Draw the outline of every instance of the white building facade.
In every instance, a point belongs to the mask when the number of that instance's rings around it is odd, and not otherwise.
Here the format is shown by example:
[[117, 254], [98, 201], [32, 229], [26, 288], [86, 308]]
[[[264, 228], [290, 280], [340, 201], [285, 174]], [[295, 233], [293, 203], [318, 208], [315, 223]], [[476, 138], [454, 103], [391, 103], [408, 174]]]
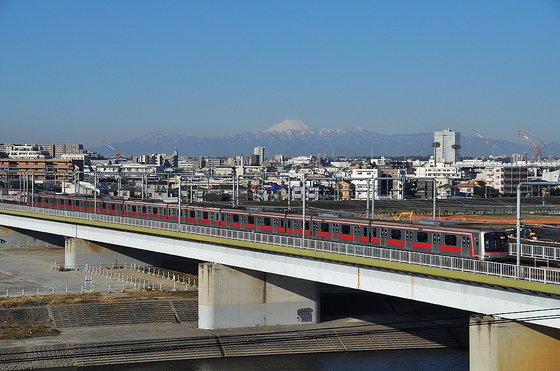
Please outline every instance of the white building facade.
[[438, 131], [434, 132], [434, 143], [439, 143], [439, 145], [436, 145], [435, 154], [435, 158], [436, 162], [456, 162], [460, 155], [460, 133], [448, 128], [442, 131]]

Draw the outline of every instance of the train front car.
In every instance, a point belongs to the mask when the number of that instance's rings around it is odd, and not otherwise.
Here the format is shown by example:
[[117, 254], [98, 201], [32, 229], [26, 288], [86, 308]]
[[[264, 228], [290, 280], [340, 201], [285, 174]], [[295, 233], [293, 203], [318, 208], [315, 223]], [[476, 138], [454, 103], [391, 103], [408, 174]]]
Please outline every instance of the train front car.
[[495, 260], [504, 259], [509, 256], [508, 239], [506, 230], [494, 229], [484, 229], [480, 231], [480, 240], [481, 254], [480, 258], [484, 260]]

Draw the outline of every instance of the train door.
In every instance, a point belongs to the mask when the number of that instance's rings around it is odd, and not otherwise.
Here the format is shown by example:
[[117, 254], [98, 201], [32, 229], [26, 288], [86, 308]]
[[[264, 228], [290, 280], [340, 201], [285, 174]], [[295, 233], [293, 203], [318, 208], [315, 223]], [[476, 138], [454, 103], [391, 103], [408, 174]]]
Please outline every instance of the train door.
[[370, 229], [370, 245], [373, 246], [380, 246], [380, 232], [378, 227], [372, 226]]
[[275, 227], [277, 228], [277, 232], [280, 233], [284, 234], [286, 233], [286, 229], [287, 219], [285, 218], [279, 218], [274, 221], [278, 223], [279, 224]]
[[217, 213], [215, 212], [210, 212], [210, 224], [214, 226], [219, 226], [219, 222]]
[[285, 229], [286, 235], [293, 235], [294, 233], [295, 226], [294, 225], [294, 220], [290, 218], [286, 218], [285, 221]]
[[470, 257], [473, 256], [471, 246], [471, 242], [470, 235], [462, 235], [461, 238], [461, 255], [466, 257]]
[[405, 249], [410, 250], [412, 250], [413, 246], [413, 236], [414, 232], [415, 231], [406, 229], [405, 232]]
[[436, 232], [432, 232], [432, 252], [435, 253], [440, 253], [441, 237], [441, 233]]
[[227, 216], [228, 214], [224, 212], [220, 212], [219, 214], [220, 222], [219, 221], [220, 226], [227, 226], [228, 222], [227, 221]]
[[388, 232], [388, 228], [384, 227], [381, 227], [380, 230], [380, 246], [383, 247], [387, 247]]

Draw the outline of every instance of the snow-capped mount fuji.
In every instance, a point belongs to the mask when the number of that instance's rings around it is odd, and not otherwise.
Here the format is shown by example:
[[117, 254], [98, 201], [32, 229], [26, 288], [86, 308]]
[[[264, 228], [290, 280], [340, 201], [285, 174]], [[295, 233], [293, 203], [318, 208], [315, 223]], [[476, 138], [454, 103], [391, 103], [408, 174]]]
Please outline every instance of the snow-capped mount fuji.
[[[367, 156], [371, 154], [375, 156], [428, 156], [432, 153], [433, 133], [384, 135], [358, 127], [353, 129], [311, 128], [298, 120], [286, 120], [262, 132], [256, 131], [239, 133], [223, 137], [197, 137], [168, 133], [156, 132], [121, 143], [111, 143], [124, 155], [138, 155], [152, 153], [171, 153], [176, 149], [181, 156], [217, 156], [252, 155], [254, 147], [265, 146], [270, 155], [280, 154], [291, 156], [316, 154], [342, 156]], [[478, 138], [463, 136], [461, 140], [462, 148], [460, 153], [464, 156], [487, 156], [491, 154], [491, 150], [486, 143]], [[532, 149], [522, 144], [499, 140], [498, 145], [501, 153], [531, 153]], [[101, 153], [107, 148], [97, 147], [89, 149]], [[547, 147], [553, 148], [552, 144]]]
[[283, 121], [264, 131], [264, 133], [271, 132], [277, 132], [296, 131], [300, 131], [312, 129], [306, 125], [302, 122], [299, 120], [289, 119]]

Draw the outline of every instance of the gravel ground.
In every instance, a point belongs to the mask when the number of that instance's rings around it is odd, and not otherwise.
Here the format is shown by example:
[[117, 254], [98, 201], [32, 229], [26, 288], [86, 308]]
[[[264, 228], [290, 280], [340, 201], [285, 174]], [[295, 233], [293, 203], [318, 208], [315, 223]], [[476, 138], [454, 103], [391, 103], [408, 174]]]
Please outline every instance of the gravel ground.
[[[64, 247], [52, 246], [9, 247], [0, 245], [0, 297], [5, 297], [8, 291], [10, 296], [20, 296], [24, 289], [26, 295], [36, 294], [38, 289], [41, 295], [52, 293], [53, 287], [57, 294], [65, 293], [67, 288], [69, 293], [76, 293], [80, 292], [87, 276], [92, 277], [92, 281], [97, 292], [106, 292], [111, 284], [111, 291], [120, 291], [124, 283], [126, 292], [134, 290], [134, 283], [131, 283], [131, 278], [135, 278], [137, 282], [142, 282], [136, 287], [140, 289], [144, 282], [154, 283], [157, 289], [161, 283], [163, 289], [172, 290], [173, 282], [165, 278], [129, 269], [114, 269], [104, 270], [102, 275], [81, 270], [61, 271], [50, 268], [55, 263], [64, 265]], [[111, 273], [115, 276], [121, 274], [128, 278], [128, 282], [104, 276]], [[176, 282], [176, 289], [184, 289], [185, 285], [181, 282]]]

